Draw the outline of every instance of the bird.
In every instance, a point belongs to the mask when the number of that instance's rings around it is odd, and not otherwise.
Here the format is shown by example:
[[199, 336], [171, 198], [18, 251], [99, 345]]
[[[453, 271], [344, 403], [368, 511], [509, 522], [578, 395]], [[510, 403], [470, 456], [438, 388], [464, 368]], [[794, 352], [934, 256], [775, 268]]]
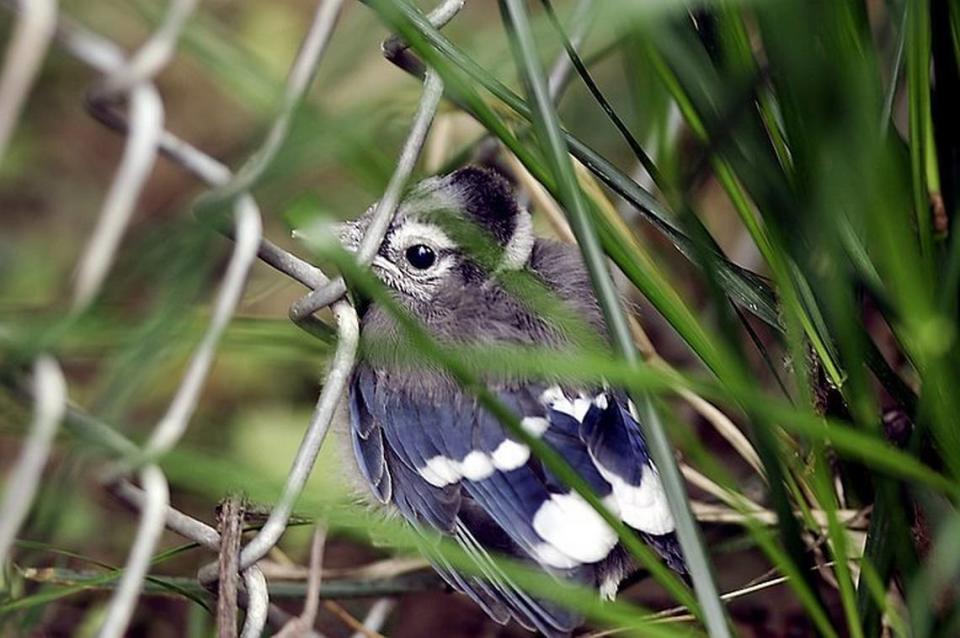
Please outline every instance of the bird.
[[[589, 504], [543, 466], [529, 448], [443, 370], [427, 365], [418, 370], [385, 356], [362, 354], [350, 380], [348, 399], [351, 443], [362, 478], [377, 502], [391, 508], [413, 526], [453, 538], [477, 565], [469, 574], [459, 572], [440, 555], [427, 556], [448, 585], [465, 594], [500, 625], [513, 621], [550, 638], [568, 636], [584, 621], [578, 613], [524, 591], [497, 567], [494, 556], [505, 554], [557, 577], [594, 588], [602, 598], [613, 599], [621, 583], [638, 569], [613, 530]], [[530, 213], [520, 205], [509, 180], [491, 167], [467, 166], [444, 175], [427, 178], [411, 188], [401, 202], [370, 267], [395, 302], [441, 344], [540, 347], [562, 350], [572, 340], [505, 283], [507, 273], [524, 273], [544, 287], [599, 339], [605, 339], [605, 322], [578, 247], [535, 235]], [[669, 567], [685, 577], [686, 569], [670, 506], [641, 429], [624, 394], [608, 387], [580, 386], [553, 379], [529, 379], [507, 374], [484, 374], [483, 385], [512, 412], [525, 431], [553, 447], [622, 522], [648, 544]], [[390, 309], [371, 301], [360, 310], [361, 343], [400, 346], [404, 334]], [[357, 219], [343, 224], [337, 232], [344, 249], [356, 251], [375, 211], [373, 206]]]

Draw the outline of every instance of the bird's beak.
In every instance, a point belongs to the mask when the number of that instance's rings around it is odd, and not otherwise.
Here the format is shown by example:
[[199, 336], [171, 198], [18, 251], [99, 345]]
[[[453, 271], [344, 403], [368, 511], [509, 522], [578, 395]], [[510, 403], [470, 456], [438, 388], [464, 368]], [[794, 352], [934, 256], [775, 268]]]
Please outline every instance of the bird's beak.
[[364, 229], [366, 225], [360, 220], [352, 220], [339, 223], [333, 225], [331, 229], [345, 250], [355, 253], [358, 249], [363, 236]]
[[331, 224], [330, 230], [331, 234], [335, 236], [345, 250], [352, 252], [356, 252], [358, 245], [356, 228], [357, 224], [353, 221], [347, 221], [338, 223]]
[[326, 219], [311, 224], [303, 228], [297, 229], [292, 232], [293, 237], [315, 247], [336, 243], [349, 252], [357, 252], [363, 232], [363, 225], [359, 220], [340, 222], [332, 222]]

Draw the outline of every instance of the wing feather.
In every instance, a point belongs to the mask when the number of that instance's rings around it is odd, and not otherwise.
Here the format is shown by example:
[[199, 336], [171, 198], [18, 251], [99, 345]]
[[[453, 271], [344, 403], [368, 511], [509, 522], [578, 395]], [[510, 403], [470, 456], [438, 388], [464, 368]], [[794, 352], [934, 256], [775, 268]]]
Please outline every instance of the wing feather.
[[[549, 573], [598, 586], [605, 559], [616, 554], [617, 537], [597, 513], [531, 456], [528, 447], [511, 437], [497, 420], [472, 399], [451, 390], [448, 396], [413, 396], [370, 369], [360, 367], [351, 388], [352, 438], [361, 470], [380, 500], [393, 502], [408, 521], [430, 526], [453, 537], [478, 566], [480, 577], [461, 574], [436, 551], [425, 550], [443, 577], [455, 588], [469, 595], [494, 619], [503, 623], [510, 617], [549, 636], [567, 636], [580, 619], [562, 607], [528, 595], [506, 576], [489, 554], [501, 553], [544, 566]], [[497, 388], [498, 397], [522, 420], [523, 426], [553, 447], [629, 526], [633, 527], [679, 572], [682, 562], [656, 470], [649, 458], [639, 426], [618, 398], [609, 393], [568, 396], [562, 389], [532, 384]]]

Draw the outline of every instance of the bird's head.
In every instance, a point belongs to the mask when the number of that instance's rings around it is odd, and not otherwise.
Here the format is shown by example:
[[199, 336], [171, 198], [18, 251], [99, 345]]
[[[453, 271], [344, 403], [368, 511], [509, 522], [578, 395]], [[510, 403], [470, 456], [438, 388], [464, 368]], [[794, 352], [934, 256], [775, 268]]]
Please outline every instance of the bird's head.
[[[436, 301], [445, 293], [466, 289], [488, 278], [492, 271], [522, 269], [528, 262], [534, 241], [529, 213], [518, 206], [511, 186], [505, 178], [491, 170], [475, 167], [466, 167], [447, 175], [430, 178], [414, 186], [402, 201], [370, 266], [378, 277], [404, 301], [414, 304], [428, 304]], [[341, 226], [340, 240], [348, 250], [356, 250], [372, 219], [375, 207], [371, 207], [360, 218]]]

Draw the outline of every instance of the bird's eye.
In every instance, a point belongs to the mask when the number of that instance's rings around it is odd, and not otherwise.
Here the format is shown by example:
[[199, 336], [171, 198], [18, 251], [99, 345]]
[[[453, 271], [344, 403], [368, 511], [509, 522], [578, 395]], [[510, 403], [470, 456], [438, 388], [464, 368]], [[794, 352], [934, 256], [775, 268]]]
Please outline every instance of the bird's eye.
[[417, 244], [407, 248], [405, 254], [407, 261], [415, 268], [421, 270], [429, 269], [436, 262], [436, 254], [432, 248], [423, 244]]

